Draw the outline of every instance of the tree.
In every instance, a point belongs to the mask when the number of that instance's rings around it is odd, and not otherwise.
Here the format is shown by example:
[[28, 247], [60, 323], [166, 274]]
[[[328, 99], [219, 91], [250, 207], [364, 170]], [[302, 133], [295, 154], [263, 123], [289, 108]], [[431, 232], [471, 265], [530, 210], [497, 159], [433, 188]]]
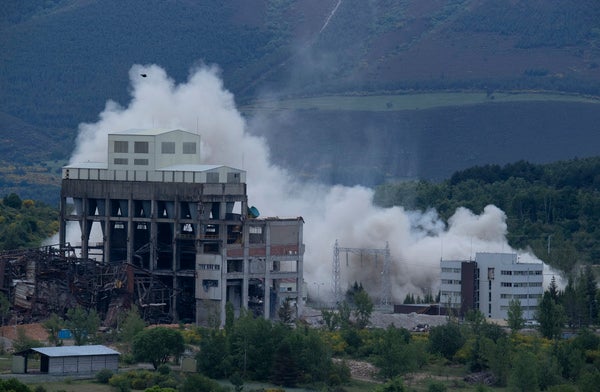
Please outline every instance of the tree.
[[354, 301], [355, 307], [354, 312], [354, 317], [356, 321], [357, 327], [361, 329], [366, 327], [368, 325], [373, 309], [373, 303], [367, 292], [364, 289], [359, 291], [354, 294]]
[[300, 376], [299, 369], [290, 343], [286, 338], [279, 346], [274, 357], [272, 373], [272, 383], [286, 387], [294, 387], [298, 383]]
[[150, 328], [138, 333], [133, 340], [132, 352], [135, 360], [139, 361], [150, 362], [156, 370], [162, 364], [166, 363], [172, 356], [177, 357], [183, 353], [184, 349], [184, 342], [182, 334], [177, 330], [164, 327]]
[[95, 335], [100, 325], [100, 319], [97, 313], [94, 309], [86, 310], [79, 306], [68, 310], [67, 315], [66, 325], [71, 331], [76, 345], [83, 345], [95, 338]]
[[379, 386], [374, 389], [375, 392], [405, 392], [406, 389], [404, 385], [403, 380], [401, 377], [396, 377], [384, 384]]
[[538, 378], [537, 359], [533, 353], [524, 350], [517, 353], [509, 379], [509, 388], [514, 391], [523, 392], [533, 392], [538, 390]]
[[226, 335], [223, 331], [217, 330], [211, 330], [209, 334], [201, 339], [200, 344], [200, 351], [196, 357], [198, 370], [209, 377], [217, 379], [224, 378], [231, 374], [231, 360], [229, 351], [227, 337], [231, 334]]
[[2, 380], [0, 378], [0, 391], [15, 392], [29, 392], [32, 390], [25, 384], [24, 384], [20, 381], [14, 378], [10, 378], [12, 379]]
[[429, 336], [429, 351], [433, 353], [438, 353], [448, 359], [452, 359], [453, 355], [465, 344], [465, 339], [458, 324], [453, 322], [448, 322], [447, 324], [430, 328]]
[[235, 319], [234, 306], [230, 301], [228, 301], [225, 306], [225, 331], [229, 334], [232, 332]]
[[119, 334], [120, 340], [126, 342], [131, 343], [136, 335], [140, 332], [143, 331], [146, 325], [144, 321], [140, 316], [138, 311], [136, 307], [132, 307], [127, 313], [123, 322], [120, 329]]
[[548, 291], [546, 291], [543, 296], [537, 311], [536, 318], [540, 324], [539, 328], [541, 335], [549, 339], [554, 339], [559, 338], [562, 331], [562, 328], [566, 318], [563, 307], [555, 302]]
[[375, 352], [376, 356], [375, 363], [380, 369], [380, 375], [386, 379], [390, 379], [416, 369], [419, 364], [419, 354], [420, 348], [414, 346], [411, 342], [411, 335], [406, 329], [396, 328], [392, 325], [386, 329], [377, 345]]
[[16, 194], [15, 193], [11, 193], [3, 198], [3, 204], [9, 207], [16, 209], [20, 209], [22, 205], [22, 201], [20, 197]]
[[51, 344], [57, 345], [61, 345], [62, 341], [59, 337], [59, 331], [63, 328], [64, 324], [64, 320], [62, 320], [57, 314], [53, 313], [50, 317], [42, 323], [42, 325], [48, 334], [48, 339]]
[[278, 310], [278, 316], [280, 321], [284, 324], [289, 324], [293, 322], [293, 309], [291, 303], [291, 299], [286, 297], [282, 304]]
[[179, 390], [181, 392], [224, 392], [228, 390], [227, 388], [223, 387], [216, 381], [199, 374], [192, 374], [188, 375]]
[[17, 337], [13, 343], [13, 347], [16, 352], [27, 350], [31, 348], [44, 346], [43, 344], [37, 340], [29, 337], [26, 333], [25, 327], [19, 326], [17, 329]]
[[515, 298], [509, 302], [509, 307], [507, 313], [508, 318], [507, 321], [509, 327], [513, 333], [517, 332], [524, 327], [524, 322], [523, 313], [519, 299]]

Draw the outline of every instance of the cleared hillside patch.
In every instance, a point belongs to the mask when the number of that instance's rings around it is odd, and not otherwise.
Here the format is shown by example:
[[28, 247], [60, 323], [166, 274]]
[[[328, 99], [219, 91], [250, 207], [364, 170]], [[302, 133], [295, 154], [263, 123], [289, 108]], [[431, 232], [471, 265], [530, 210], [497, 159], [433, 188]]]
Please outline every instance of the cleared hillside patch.
[[259, 100], [240, 109], [245, 112], [250, 112], [264, 110], [337, 110], [360, 111], [393, 111], [427, 109], [441, 107], [473, 105], [492, 102], [545, 102], [549, 101], [560, 102], [593, 103], [600, 104], [600, 99], [577, 95], [527, 92], [523, 93], [492, 93], [488, 94], [483, 92], [436, 92], [434, 93], [412, 93], [393, 95], [358, 95], [354, 96], [344, 95], [338, 95], [301, 98], [282, 100]]

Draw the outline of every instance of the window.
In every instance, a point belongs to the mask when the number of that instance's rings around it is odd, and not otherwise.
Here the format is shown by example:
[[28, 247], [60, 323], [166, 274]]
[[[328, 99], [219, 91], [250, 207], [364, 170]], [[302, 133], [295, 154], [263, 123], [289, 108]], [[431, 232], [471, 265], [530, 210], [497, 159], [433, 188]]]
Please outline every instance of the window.
[[128, 159], [126, 158], [114, 158], [114, 164], [117, 165], [128, 165]]
[[138, 141], [134, 142], [134, 153], [148, 153], [149, 151], [149, 143], [147, 142], [141, 141]]
[[262, 234], [262, 227], [260, 226], [250, 226], [249, 229], [249, 233], [252, 234]]
[[216, 271], [220, 270], [220, 265], [218, 264], [199, 264], [198, 267], [199, 270], [211, 270]]
[[202, 285], [205, 292], [208, 292], [209, 288], [216, 287], [220, 286], [219, 285], [218, 282], [219, 284], [218, 280], [213, 280], [205, 279], [202, 281]]
[[142, 165], [147, 166], [149, 163], [148, 159], [134, 159], [134, 165]]
[[174, 154], [175, 152], [175, 143], [173, 142], [162, 142], [161, 145], [161, 153], [164, 154]]
[[209, 172], [206, 174], [207, 182], [208, 183], [219, 183], [219, 173], [217, 172]]
[[183, 142], [183, 154], [196, 154], [196, 143], [194, 142]]
[[117, 153], [128, 153], [128, 142], [126, 141], [114, 141], [114, 152]]
[[227, 182], [230, 183], [240, 183], [240, 173], [230, 172], [228, 173], [227, 174]]

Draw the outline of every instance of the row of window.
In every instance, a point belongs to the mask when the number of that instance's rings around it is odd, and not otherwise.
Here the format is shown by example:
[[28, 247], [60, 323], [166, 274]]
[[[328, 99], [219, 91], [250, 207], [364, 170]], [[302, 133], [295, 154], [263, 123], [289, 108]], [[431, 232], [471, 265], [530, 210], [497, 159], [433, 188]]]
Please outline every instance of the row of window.
[[[537, 311], [539, 307], [535, 306], [521, 306], [521, 310], [524, 311]], [[503, 305], [499, 308], [503, 311], [505, 311], [509, 310], [509, 306]]]
[[442, 267], [442, 272], [453, 273], [460, 273], [461, 271], [461, 269], [459, 268], [454, 268]]
[[460, 285], [461, 283], [461, 281], [459, 280], [446, 279], [442, 279], [441, 282], [443, 284], [453, 284]]
[[504, 299], [510, 299], [514, 298], [521, 299], [534, 298], [532, 299], [540, 298], [543, 296], [540, 294], [501, 294], [501, 298]]
[[501, 286], [504, 287], [540, 287], [542, 286], [542, 282], [518, 282], [514, 283], [510, 282], [501, 282]]
[[[147, 159], [134, 159], [134, 165], [144, 166], [148, 166], [149, 164], [149, 160]], [[129, 162], [127, 158], [114, 158], [114, 161], [113, 161], [115, 165], [128, 165], [128, 161]]]
[[440, 295], [443, 297], [460, 297], [461, 295], [461, 293], [460, 292], [450, 291], [440, 291]]
[[199, 264], [198, 267], [199, 270], [220, 270], [220, 265], [218, 264]]
[[501, 275], [541, 275], [542, 273], [542, 271], [541, 270], [531, 271], [532, 270], [526, 271], [516, 271], [506, 270], [502, 270], [501, 273]]
[[[145, 154], [149, 153], [149, 142], [143, 141], [135, 141], [133, 151], [137, 154]], [[129, 153], [129, 141], [120, 141], [116, 140], [118, 141], [114, 141], [114, 153]], [[197, 150], [197, 142], [183, 142], [182, 147], [182, 154], [196, 154]], [[161, 142], [161, 154], [175, 154], [175, 142]]]

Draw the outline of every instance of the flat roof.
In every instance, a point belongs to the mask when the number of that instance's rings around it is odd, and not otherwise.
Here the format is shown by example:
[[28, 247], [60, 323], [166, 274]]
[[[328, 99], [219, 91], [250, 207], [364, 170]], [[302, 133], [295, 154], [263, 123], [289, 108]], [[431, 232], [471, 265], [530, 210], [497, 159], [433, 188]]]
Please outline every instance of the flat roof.
[[120, 355], [120, 353], [103, 345], [87, 345], [85, 346], [70, 346], [48, 347], [31, 348], [31, 350], [50, 357], [82, 356], [99, 355]]
[[[213, 165], [191, 164], [179, 164], [175, 165], [157, 168], [156, 171], [178, 171], [199, 172], [213, 170], [224, 166], [222, 165]], [[239, 170], [238, 168], [234, 170]]]
[[175, 131], [179, 131], [195, 135], [199, 135], [196, 133], [179, 129], [164, 129], [157, 128], [153, 129], [132, 129], [121, 131], [114, 132], [110, 132], [109, 135], [134, 135], [153, 136], [162, 134]]
[[106, 169], [108, 168], [108, 164], [104, 162], [91, 162], [87, 161], [89, 162], [82, 162], [63, 166], [63, 168], [68, 169], [74, 168], [93, 169]]

